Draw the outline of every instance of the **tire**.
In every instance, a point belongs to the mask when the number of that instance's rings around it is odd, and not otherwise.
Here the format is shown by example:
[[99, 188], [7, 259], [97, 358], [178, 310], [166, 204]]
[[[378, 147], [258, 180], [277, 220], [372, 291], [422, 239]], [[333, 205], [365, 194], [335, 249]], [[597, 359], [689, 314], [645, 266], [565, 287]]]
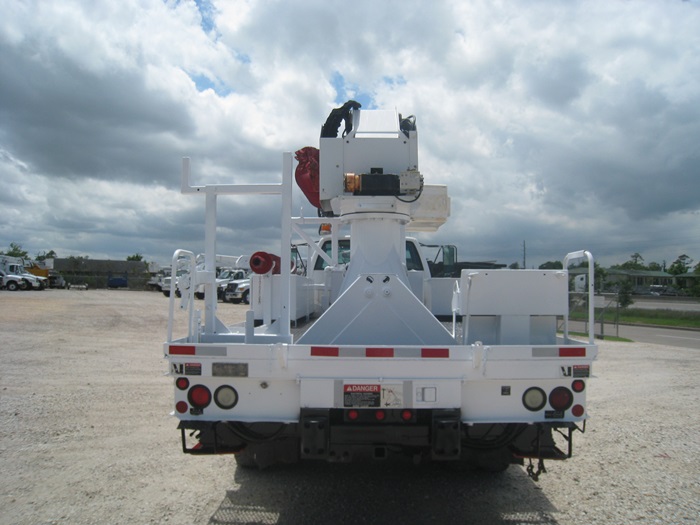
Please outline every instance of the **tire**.
[[170, 291], [168, 290], [163, 290], [162, 292], [164, 296], [169, 298], [170, 296]]
[[19, 285], [15, 281], [11, 281], [6, 284], [6, 289], [10, 291], [16, 291], [20, 289]]
[[245, 291], [242, 298], [242, 302], [245, 304], [250, 304], [249, 301], [249, 291]]
[[202, 292], [195, 292], [194, 297], [199, 300], [203, 300], [205, 298], [205, 294]]

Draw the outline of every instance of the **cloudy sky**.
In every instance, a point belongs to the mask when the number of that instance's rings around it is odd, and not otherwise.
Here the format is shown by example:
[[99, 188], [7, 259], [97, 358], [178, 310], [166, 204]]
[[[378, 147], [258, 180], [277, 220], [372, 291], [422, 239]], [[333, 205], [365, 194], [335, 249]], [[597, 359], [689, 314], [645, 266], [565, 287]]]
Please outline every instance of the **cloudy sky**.
[[[588, 248], [604, 266], [627, 261], [631, 253], [640, 253], [646, 262], [671, 262], [682, 253], [700, 262], [700, 1], [414, 1], [246, 0], [214, 1], [108, 0], [82, 1], [0, 0], [0, 251], [16, 241], [32, 255], [53, 249], [59, 257], [86, 255], [93, 259], [122, 259], [139, 252], [148, 260], [167, 263], [175, 249], [203, 250], [204, 198], [179, 194], [181, 157], [192, 157], [193, 183], [279, 182], [282, 152], [318, 144], [319, 129], [331, 109], [352, 97], [368, 108], [393, 109], [417, 116], [420, 169], [429, 184], [447, 184], [452, 201], [452, 219], [430, 241], [457, 244], [461, 259], [522, 263], [524, 241], [528, 267], [563, 258], [568, 251]], [[238, 255], [279, 246], [279, 197], [219, 199], [219, 253]]]

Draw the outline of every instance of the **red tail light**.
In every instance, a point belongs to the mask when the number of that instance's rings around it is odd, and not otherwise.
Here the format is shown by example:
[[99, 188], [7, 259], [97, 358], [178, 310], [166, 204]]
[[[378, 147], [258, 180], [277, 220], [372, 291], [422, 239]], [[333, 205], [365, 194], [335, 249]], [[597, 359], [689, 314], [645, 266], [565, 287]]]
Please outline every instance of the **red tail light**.
[[210, 404], [212, 397], [210, 390], [206, 386], [200, 385], [196, 385], [190, 389], [188, 393], [188, 399], [191, 405], [196, 408], [202, 409], [206, 407]]
[[401, 417], [403, 421], [409, 421], [412, 419], [413, 415], [412, 411], [408, 410], [403, 410], [401, 413]]
[[189, 386], [189, 379], [185, 377], [181, 377], [176, 380], [176, 387], [181, 390], [186, 390]]
[[585, 383], [583, 380], [577, 379], [572, 382], [572, 386], [571, 387], [574, 392], [578, 393], [582, 392], [585, 388]]
[[552, 408], [559, 411], [564, 411], [569, 409], [573, 403], [573, 393], [568, 389], [564, 387], [558, 387], [550, 392], [549, 397], [549, 402]]
[[582, 417], [585, 411], [583, 406], [581, 405], [574, 405], [571, 410], [572, 415], [575, 417]]
[[183, 413], [187, 412], [188, 408], [188, 407], [187, 403], [183, 401], [178, 401], [180, 402], [176, 403], [176, 408], [177, 412], [182, 413]]
[[348, 420], [355, 421], [359, 418], [359, 411], [354, 409], [347, 411], [347, 416]]
[[377, 421], [382, 421], [386, 418], [386, 414], [384, 410], [377, 410], [375, 413], [375, 417]]

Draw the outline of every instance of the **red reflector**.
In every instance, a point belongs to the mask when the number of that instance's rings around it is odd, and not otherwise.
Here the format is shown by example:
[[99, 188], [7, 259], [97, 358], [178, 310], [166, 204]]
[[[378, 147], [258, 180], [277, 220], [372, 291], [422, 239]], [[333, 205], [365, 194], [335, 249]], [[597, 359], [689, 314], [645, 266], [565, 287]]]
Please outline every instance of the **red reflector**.
[[169, 346], [169, 355], [195, 355], [196, 350], [195, 346]]
[[358, 411], [353, 409], [354, 410], [349, 410], [347, 413], [347, 417], [348, 419], [353, 421], [358, 419], [359, 415], [359, 413]]
[[186, 377], [181, 377], [176, 380], [176, 387], [181, 390], [186, 390], [189, 386], [189, 381]]
[[577, 347], [575, 348], [559, 348], [559, 357], [586, 357], [586, 349], [583, 347]]
[[412, 416], [412, 412], [409, 410], [403, 410], [401, 414], [401, 418], [405, 421], [407, 421], [411, 420]]
[[449, 358], [449, 348], [421, 348], [421, 358]]
[[390, 358], [394, 357], [394, 348], [366, 348], [366, 357], [379, 357]]
[[179, 401], [176, 405], [176, 408], [177, 412], [182, 413], [183, 413], [187, 412], [188, 408], [188, 407], [187, 403], [183, 401]]
[[379, 410], [375, 412], [375, 418], [379, 421], [383, 421], [386, 417], [386, 413], [382, 410]]
[[339, 357], [339, 347], [330, 347], [312, 346], [310, 350], [310, 355], [312, 356]]
[[572, 389], [573, 391], [578, 393], [582, 392], [585, 388], [585, 382], [581, 380], [574, 380], [572, 383]]
[[576, 417], [581, 417], [584, 413], [584, 407], [580, 405], [574, 405], [571, 410], [573, 416]]

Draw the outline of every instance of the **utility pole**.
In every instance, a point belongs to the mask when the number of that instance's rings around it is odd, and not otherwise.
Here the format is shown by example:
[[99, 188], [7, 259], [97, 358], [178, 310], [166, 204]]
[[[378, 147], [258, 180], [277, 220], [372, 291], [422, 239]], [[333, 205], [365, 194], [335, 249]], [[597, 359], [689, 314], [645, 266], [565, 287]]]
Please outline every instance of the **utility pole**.
[[524, 239], [523, 244], [523, 269], [527, 269], [526, 262], [526, 243]]

